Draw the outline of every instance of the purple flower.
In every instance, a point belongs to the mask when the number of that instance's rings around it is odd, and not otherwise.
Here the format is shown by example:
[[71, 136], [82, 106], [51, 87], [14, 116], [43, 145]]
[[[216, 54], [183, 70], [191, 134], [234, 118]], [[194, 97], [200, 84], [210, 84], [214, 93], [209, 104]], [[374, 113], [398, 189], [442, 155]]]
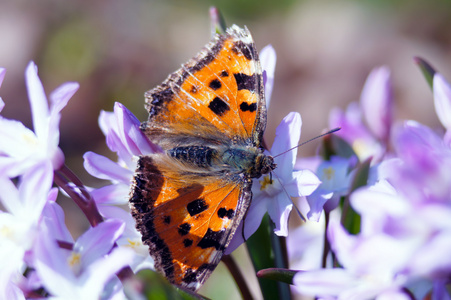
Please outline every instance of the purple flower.
[[[34, 132], [27, 128], [21, 123], [14, 120], [10, 120], [0, 117], [0, 153], [0, 173], [13, 177], [23, 174], [26, 170], [43, 161], [50, 161], [54, 170], [59, 169], [64, 164], [64, 155], [58, 146], [59, 140], [59, 130], [60, 112], [66, 105], [69, 100], [79, 87], [77, 83], [65, 83], [55, 90], [50, 96], [51, 103], [50, 108], [41, 82], [37, 74], [37, 66], [31, 61], [26, 70], [25, 76], [30, 103], [32, 113]], [[4, 76], [4, 71], [0, 76]]]
[[444, 139], [449, 146], [451, 143], [451, 88], [450, 84], [446, 80], [440, 73], [435, 73], [433, 80], [433, 85], [434, 101], [436, 113], [440, 121], [445, 128], [446, 132]]
[[125, 223], [125, 231], [117, 241], [118, 246], [134, 249], [135, 255], [130, 266], [135, 272], [143, 268], [153, 268], [153, 261], [149, 255], [149, 251], [147, 246], [143, 245], [141, 238], [141, 234], [135, 229], [135, 222], [130, 213], [122, 208], [114, 206], [128, 204], [128, 197], [130, 190], [130, 185], [133, 178], [139, 156], [153, 153], [161, 151], [159, 147], [151, 143], [144, 133], [140, 129], [140, 122], [126, 107], [119, 103], [115, 103], [114, 112], [106, 112], [102, 111], [99, 118], [99, 125], [106, 137], [108, 147], [118, 155], [118, 161], [115, 162], [105, 157], [92, 152], [85, 153], [84, 158], [84, 165], [86, 170], [92, 175], [98, 178], [111, 181], [112, 184], [91, 191], [91, 194], [96, 202], [99, 211], [105, 219], [122, 219]]
[[264, 82], [265, 90], [266, 107], [269, 109], [274, 82], [274, 77], [276, 62], [277, 57], [274, 49], [271, 45], [267, 45], [259, 53], [261, 65], [262, 66]]
[[310, 207], [310, 210], [307, 215], [310, 220], [319, 221], [323, 208], [328, 212], [329, 212], [337, 207], [340, 197], [346, 195], [350, 186], [352, 175], [351, 170], [356, 162], [355, 156], [349, 159], [336, 156], [332, 156], [329, 161], [323, 161], [317, 168], [316, 173], [322, 184], [310, 195], [306, 197], [307, 200]]
[[[0, 88], [1, 86], [3, 81], [6, 73], [6, 69], [2, 68], [0, 68]], [[1, 97], [0, 98], [0, 112], [1, 112], [4, 106], [4, 103]]]
[[[342, 127], [336, 134], [347, 141], [361, 160], [373, 157], [373, 161], [380, 161], [385, 154], [389, 137], [392, 120], [392, 113], [393, 105], [389, 71], [385, 66], [372, 71], [367, 80], [360, 99], [360, 106], [356, 103], [350, 103], [345, 113], [339, 109], [333, 109], [330, 114], [329, 121], [330, 128]], [[367, 124], [364, 123], [364, 118]]]
[[131, 182], [136, 166], [138, 156], [158, 152], [160, 151], [158, 147], [151, 143], [145, 135], [140, 129], [140, 122], [126, 107], [119, 103], [115, 103], [114, 113], [102, 111], [99, 118], [99, 124], [106, 137], [108, 147], [118, 155], [118, 162], [115, 162], [105, 157], [92, 152], [85, 153], [84, 158], [84, 167], [92, 176], [106, 180], [110, 180], [112, 184], [93, 191], [92, 194], [97, 204], [126, 204]]
[[[302, 120], [298, 113], [290, 113], [283, 120], [276, 130], [276, 136], [271, 150], [266, 152], [267, 155], [273, 155], [282, 154], [274, 159], [277, 167], [272, 173], [254, 180], [252, 189], [253, 195], [253, 199], [245, 220], [244, 236], [247, 240], [258, 228], [264, 215], [268, 213], [270, 217], [275, 224], [275, 233], [280, 236], [287, 236], [288, 230], [288, 218], [293, 206], [293, 204], [290, 197], [298, 197], [310, 195], [318, 186], [321, 183], [314, 173], [308, 170], [293, 171], [296, 160], [297, 148], [286, 153], [284, 152], [298, 145], [301, 133]], [[243, 243], [243, 239], [242, 234], [235, 234], [229, 246], [226, 251], [226, 254], [230, 253]], [[242, 232], [243, 221], [235, 232]]]
[[114, 243], [124, 230], [124, 225], [122, 221], [114, 220], [108, 220], [90, 229], [81, 236], [75, 243], [72, 250], [61, 248], [52, 234], [52, 222], [57, 220], [49, 220], [42, 228], [35, 248], [34, 265], [44, 287], [53, 297], [65, 299], [98, 299], [102, 296], [110, 297], [113, 295], [105, 295], [105, 286], [110, 280], [115, 278], [114, 274], [130, 263], [133, 257], [132, 251], [122, 248], [112, 249]]
[[52, 182], [53, 172], [50, 163], [44, 161], [28, 169], [20, 179], [17, 187], [8, 177], [0, 176], [0, 198], [2, 205], [7, 211], [0, 212], [0, 283], [0, 298], [5, 299], [16, 299], [11, 295], [18, 295], [22, 293], [18, 287], [23, 280], [22, 270], [26, 265], [24, 261], [26, 257], [26, 253], [31, 250], [34, 244], [36, 236], [39, 230], [39, 223], [43, 209], [47, 202]]
[[390, 70], [384, 66], [375, 69], [369, 74], [361, 94], [360, 102], [362, 111], [368, 127], [375, 137], [386, 144], [388, 142], [392, 120], [393, 99], [390, 75]]
[[437, 134], [427, 127], [413, 121], [409, 121], [394, 128], [392, 132], [396, 158], [384, 161], [381, 167], [383, 176], [373, 185], [361, 188], [350, 195], [350, 203], [361, 217], [361, 232], [357, 235], [349, 235], [338, 222], [331, 222], [328, 231], [328, 240], [342, 268], [326, 269], [299, 273], [295, 277], [295, 283], [303, 294], [333, 295], [340, 299], [362, 299], [380, 297], [407, 297], [402, 288], [409, 288], [411, 292], [421, 296], [433, 287], [428, 283], [433, 282], [436, 289], [451, 273], [451, 260], [449, 255], [451, 247], [451, 151]]

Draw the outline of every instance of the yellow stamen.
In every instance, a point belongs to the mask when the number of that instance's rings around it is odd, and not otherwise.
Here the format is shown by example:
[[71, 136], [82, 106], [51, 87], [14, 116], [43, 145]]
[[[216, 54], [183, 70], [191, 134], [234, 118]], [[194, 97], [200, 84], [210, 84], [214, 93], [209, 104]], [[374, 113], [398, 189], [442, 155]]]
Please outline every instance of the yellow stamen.
[[259, 181], [261, 185], [261, 186], [260, 190], [264, 190], [264, 189], [268, 188], [268, 185], [272, 185], [272, 180], [271, 180], [269, 175], [263, 177], [263, 178], [264, 179]]

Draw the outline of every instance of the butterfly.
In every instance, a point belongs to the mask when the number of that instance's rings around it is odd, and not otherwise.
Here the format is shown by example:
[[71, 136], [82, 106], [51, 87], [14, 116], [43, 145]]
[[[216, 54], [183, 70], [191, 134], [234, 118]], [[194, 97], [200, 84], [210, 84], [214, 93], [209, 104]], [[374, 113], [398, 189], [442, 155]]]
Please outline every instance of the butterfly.
[[276, 166], [272, 157], [263, 153], [262, 144], [263, 135], [266, 125], [266, 107], [262, 71], [255, 45], [248, 29], [234, 25], [221, 34], [216, 34], [210, 43], [197, 55], [172, 74], [161, 85], [145, 93], [146, 105], [149, 115], [147, 122], [141, 123], [141, 129], [152, 142], [161, 147], [162, 152], [139, 157], [132, 187], [130, 201], [131, 212], [142, 235], [143, 243], [149, 246], [149, 251], [155, 262], [155, 268], [173, 284], [195, 291], [202, 285], [216, 267], [247, 211], [252, 199], [252, 179], [271, 172]]

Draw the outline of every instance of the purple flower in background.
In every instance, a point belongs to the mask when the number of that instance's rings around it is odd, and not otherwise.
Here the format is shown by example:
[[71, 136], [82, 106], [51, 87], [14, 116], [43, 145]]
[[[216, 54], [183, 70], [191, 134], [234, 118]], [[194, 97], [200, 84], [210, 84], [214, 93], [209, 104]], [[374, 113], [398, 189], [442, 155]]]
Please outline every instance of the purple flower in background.
[[433, 78], [433, 86], [434, 102], [436, 113], [440, 121], [445, 128], [446, 132], [444, 139], [449, 146], [451, 143], [451, 85], [446, 80], [440, 73], [436, 73]]
[[[64, 299], [98, 299], [102, 296], [110, 298], [114, 295], [104, 295], [109, 291], [104, 288], [110, 280], [115, 279], [115, 274], [133, 260], [133, 252], [124, 248], [116, 248], [112, 250], [114, 243], [124, 230], [124, 225], [122, 221], [114, 220], [108, 220], [88, 230], [76, 241], [71, 250], [62, 248], [58, 244], [53, 232], [52, 226], [61, 226], [52, 219], [42, 227], [35, 249], [34, 265], [44, 288], [54, 297]], [[111, 289], [110, 293], [123, 293], [120, 289]], [[116, 279], [116, 285], [120, 283]]]
[[362, 161], [372, 156], [374, 161], [380, 161], [385, 154], [389, 138], [392, 121], [392, 116], [393, 104], [389, 70], [385, 67], [380, 67], [372, 71], [368, 77], [361, 95], [360, 106], [356, 103], [351, 103], [345, 112], [337, 108], [332, 110], [330, 114], [329, 121], [330, 128], [342, 127], [336, 134], [348, 142]]
[[[298, 113], [290, 113], [283, 120], [276, 130], [276, 137], [270, 151], [265, 154], [274, 155], [282, 154], [274, 159], [277, 167], [273, 172], [258, 179], [254, 180], [252, 189], [253, 195], [253, 199], [245, 220], [244, 236], [247, 240], [258, 228], [264, 215], [268, 213], [270, 217], [275, 224], [275, 234], [282, 236], [286, 236], [288, 232], [288, 218], [293, 206], [291, 197], [298, 197], [310, 195], [318, 186], [320, 182], [316, 175], [312, 172], [308, 170], [303, 170], [293, 171], [296, 160], [297, 148], [286, 153], [284, 152], [298, 145], [301, 133], [302, 120]], [[226, 253], [230, 253], [244, 242], [241, 234], [235, 234], [229, 246], [226, 250]], [[236, 232], [242, 232], [243, 221], [238, 228]]]
[[[0, 88], [1, 86], [3, 81], [6, 73], [6, 69], [4, 68], [0, 68]], [[0, 98], [0, 112], [1, 112], [4, 106], [4, 103], [1, 97]]]
[[[80, 85], [71, 82], [63, 84], [50, 94], [50, 108], [41, 82], [38, 76], [36, 65], [31, 61], [26, 70], [25, 76], [33, 121], [34, 132], [27, 128], [21, 122], [6, 119], [0, 116], [0, 153], [0, 174], [6, 174], [10, 177], [15, 177], [20, 175], [33, 166], [43, 161], [50, 161], [54, 170], [59, 169], [64, 163], [64, 155], [58, 146], [59, 142], [59, 132], [60, 112], [66, 105], [69, 100], [77, 90]], [[0, 101], [0, 111], [3, 105], [3, 101]], [[0, 75], [1, 80], [4, 75], [4, 71]]]
[[434, 131], [416, 122], [409, 121], [392, 129], [393, 143], [397, 157], [385, 162], [384, 178], [380, 178], [373, 186], [366, 186], [354, 192], [350, 198], [351, 206], [361, 215], [361, 232], [357, 235], [349, 235], [338, 222], [331, 222], [328, 231], [328, 240], [342, 268], [326, 269], [298, 273], [293, 280], [303, 294], [333, 295], [340, 299], [364, 299], [378, 297], [396, 297], [409, 299], [402, 289], [412, 287], [410, 291], [416, 295], [424, 295], [432, 288], [430, 281], [436, 289], [451, 273], [451, 260], [449, 256], [451, 246], [451, 150]]
[[355, 156], [349, 159], [336, 156], [332, 156], [330, 160], [321, 162], [316, 171], [317, 175], [322, 184], [310, 195], [306, 197], [307, 200], [310, 207], [310, 210], [306, 216], [311, 220], [318, 221], [321, 215], [323, 208], [328, 212], [329, 212], [337, 207], [340, 197], [346, 195], [350, 187], [352, 176], [351, 170], [355, 166], [356, 162]]

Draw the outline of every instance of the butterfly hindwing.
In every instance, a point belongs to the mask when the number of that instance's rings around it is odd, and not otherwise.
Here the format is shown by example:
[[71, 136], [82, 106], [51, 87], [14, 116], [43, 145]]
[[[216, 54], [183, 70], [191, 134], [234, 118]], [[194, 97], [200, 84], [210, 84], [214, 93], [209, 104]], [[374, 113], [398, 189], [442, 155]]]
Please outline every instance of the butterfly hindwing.
[[135, 178], [134, 193], [130, 200], [133, 215], [137, 222], [138, 228], [146, 228], [142, 232], [144, 241], [150, 248], [150, 252], [155, 261], [155, 267], [167, 277], [172, 283], [189, 288], [197, 289], [210, 274], [219, 262], [250, 202], [250, 183], [233, 181], [182, 181], [178, 178], [170, 178], [174, 173], [165, 171], [166, 168], [159, 163], [159, 159], [148, 156], [140, 157]]

